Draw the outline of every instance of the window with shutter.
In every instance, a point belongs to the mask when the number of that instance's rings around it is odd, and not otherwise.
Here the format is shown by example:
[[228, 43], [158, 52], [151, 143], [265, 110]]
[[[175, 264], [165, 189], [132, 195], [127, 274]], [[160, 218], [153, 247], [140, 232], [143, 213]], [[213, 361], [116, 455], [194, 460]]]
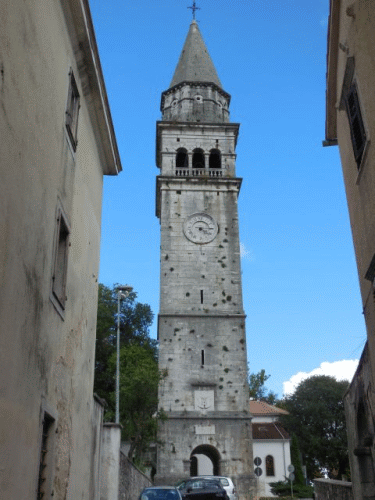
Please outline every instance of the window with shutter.
[[50, 498], [50, 494], [49, 490], [52, 462], [51, 452], [52, 444], [51, 442], [52, 438], [52, 431], [54, 420], [51, 416], [44, 412], [44, 416], [42, 424], [42, 433], [40, 455], [37, 498], [38, 500]]
[[70, 229], [66, 218], [61, 208], [58, 208], [57, 217], [56, 221], [57, 225], [56, 230], [56, 235], [54, 255], [54, 265], [52, 277], [52, 301], [59, 312], [62, 316], [65, 309], [66, 295], [66, 281], [68, 261], [68, 253]]
[[69, 76], [69, 87], [65, 122], [66, 128], [73, 150], [76, 151], [78, 140], [77, 142], [78, 122], [78, 117], [80, 105], [80, 97], [74, 75], [71, 69]]
[[355, 82], [353, 82], [348, 92], [346, 99], [346, 105], [349, 121], [352, 142], [354, 155], [358, 168], [360, 167], [361, 162], [366, 142], [366, 135], [361, 113], [361, 112], [357, 89]]

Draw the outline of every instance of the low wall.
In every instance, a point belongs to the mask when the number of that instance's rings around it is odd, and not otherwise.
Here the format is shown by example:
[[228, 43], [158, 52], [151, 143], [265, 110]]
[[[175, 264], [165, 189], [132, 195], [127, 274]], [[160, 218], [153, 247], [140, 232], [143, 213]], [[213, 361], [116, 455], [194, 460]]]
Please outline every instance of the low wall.
[[341, 481], [326, 479], [314, 479], [315, 500], [353, 500], [352, 483], [350, 482]]
[[118, 500], [119, 482], [119, 459], [121, 436], [121, 427], [119, 424], [111, 423], [104, 423], [102, 429], [101, 456], [100, 483], [100, 500]]
[[146, 487], [152, 486], [152, 481], [144, 474], [133, 465], [123, 452], [120, 451], [120, 466], [119, 489], [119, 493], [118, 500], [137, 500], [141, 491]]

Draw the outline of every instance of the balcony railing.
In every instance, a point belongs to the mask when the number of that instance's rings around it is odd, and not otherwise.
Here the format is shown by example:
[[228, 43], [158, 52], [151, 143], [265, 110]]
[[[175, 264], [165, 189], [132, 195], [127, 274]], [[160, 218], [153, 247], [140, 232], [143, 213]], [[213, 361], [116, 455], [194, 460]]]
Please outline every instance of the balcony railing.
[[223, 174], [223, 170], [221, 169], [200, 169], [192, 168], [194, 169], [181, 168], [177, 168], [176, 167], [175, 172], [176, 177], [204, 177], [219, 178], [224, 176]]

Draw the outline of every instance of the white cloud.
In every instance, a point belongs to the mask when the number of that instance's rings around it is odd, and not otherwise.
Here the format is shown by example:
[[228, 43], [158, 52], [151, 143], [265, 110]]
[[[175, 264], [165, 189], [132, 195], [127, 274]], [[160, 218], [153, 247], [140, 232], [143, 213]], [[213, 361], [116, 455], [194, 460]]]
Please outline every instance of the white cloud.
[[359, 360], [344, 360], [333, 362], [322, 362], [320, 366], [309, 372], [299, 372], [291, 377], [288, 381], [283, 382], [283, 390], [284, 394], [292, 394], [300, 382], [314, 375], [326, 375], [335, 377], [338, 381], [345, 380], [351, 381], [357, 368]]
[[242, 243], [240, 243], [240, 255], [242, 259], [246, 259], [253, 260], [252, 257], [252, 255], [250, 251], [246, 249], [245, 245]]

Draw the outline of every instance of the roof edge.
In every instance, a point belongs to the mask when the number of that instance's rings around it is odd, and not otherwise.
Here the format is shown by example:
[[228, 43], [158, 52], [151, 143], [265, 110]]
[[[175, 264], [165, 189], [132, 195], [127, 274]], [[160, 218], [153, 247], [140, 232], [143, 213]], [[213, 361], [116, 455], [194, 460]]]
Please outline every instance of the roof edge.
[[93, 23], [88, 0], [60, 0], [62, 9], [67, 21], [67, 26], [77, 63], [83, 62], [83, 64], [78, 64], [78, 68], [83, 67], [85, 72], [88, 85], [88, 90], [92, 97], [92, 106], [88, 106], [91, 121], [96, 139], [102, 146], [99, 151], [103, 165], [103, 175], [117, 175], [122, 169], [109, 103], [105, 85]]
[[337, 73], [338, 57], [340, 9], [341, 4], [341, 0], [330, 0], [330, 7], [327, 37], [327, 59], [326, 82], [326, 111], [325, 134], [325, 140], [323, 144], [326, 146], [337, 144], [337, 113], [336, 109], [337, 97]]

